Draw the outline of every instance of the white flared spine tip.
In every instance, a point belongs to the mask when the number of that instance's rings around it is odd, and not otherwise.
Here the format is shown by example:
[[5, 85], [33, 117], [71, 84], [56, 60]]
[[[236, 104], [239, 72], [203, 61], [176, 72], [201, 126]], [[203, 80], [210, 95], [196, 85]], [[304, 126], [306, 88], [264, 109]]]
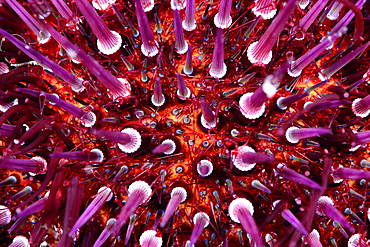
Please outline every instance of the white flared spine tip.
[[264, 9], [257, 9], [255, 6], [252, 10], [252, 11], [257, 17], [260, 16], [264, 19], [267, 20], [272, 18], [276, 15], [277, 11], [277, 9], [276, 8], [271, 6], [272, 7], [267, 7]]
[[213, 169], [213, 165], [211, 161], [207, 160], [202, 160], [198, 162], [197, 166], [197, 170], [198, 174], [202, 177], [206, 177], [210, 175], [212, 173]]
[[6, 63], [2, 62], [0, 62], [0, 75], [3, 74], [5, 74], [9, 72], [9, 67]]
[[294, 65], [295, 61], [294, 61], [290, 64], [292, 65], [288, 68], [287, 73], [292, 77], [297, 77], [301, 75], [302, 71], [303, 70], [296, 70], [294, 69]]
[[14, 237], [12, 244], [11, 244], [7, 247], [28, 247], [30, 246], [29, 242], [27, 238], [23, 236], [18, 236]]
[[352, 111], [356, 116], [364, 118], [368, 116], [370, 113], [370, 107], [363, 107], [362, 100], [363, 99], [358, 98], [354, 100], [352, 104]]
[[143, 200], [141, 203], [141, 204], [146, 202], [149, 199], [152, 192], [152, 190], [150, 186], [146, 182], [142, 181], [134, 181], [128, 188], [129, 197], [135, 190], [139, 190], [145, 195]]
[[44, 36], [40, 37], [40, 35], [37, 39], [39, 44], [45, 44], [51, 39], [51, 35], [47, 32], [43, 32], [42, 35]]
[[323, 205], [325, 208], [325, 205], [334, 205], [334, 203], [332, 199], [330, 197], [326, 196], [321, 196], [318, 201], [316, 209], [316, 214], [320, 215], [321, 216], [326, 216], [326, 215], [323, 209], [322, 210]]
[[240, 110], [244, 117], [245, 117], [248, 119], [257, 119], [263, 115], [265, 111], [265, 109], [266, 107], [264, 103], [261, 107], [255, 108], [256, 107], [251, 107], [251, 101], [250, 103], [251, 98], [254, 93], [250, 92], [250, 93], [243, 94], [239, 101]]
[[161, 94], [160, 101], [158, 102], [154, 100], [154, 95], [151, 96], [151, 101], [154, 106], [158, 107], [163, 106], [165, 102], [165, 98], [164, 94]]
[[188, 47], [189, 47], [187, 42], [185, 40], [182, 46], [175, 46], [176, 50], [177, 53], [180, 54], [184, 54], [188, 51]]
[[92, 162], [102, 162], [104, 160], [104, 156], [103, 152], [99, 149], [96, 148], [91, 150], [89, 156], [90, 156], [89, 161]]
[[161, 247], [163, 241], [161, 237], [157, 237], [156, 234], [158, 233], [154, 230], [145, 230], [141, 235], [139, 239], [139, 242], [142, 247]]
[[238, 170], [243, 171], [248, 171], [254, 168], [256, 164], [257, 163], [253, 163], [251, 164], [243, 162], [242, 158], [242, 154], [246, 153], [247, 152], [255, 153], [255, 150], [252, 148], [248, 146], [240, 146], [236, 151], [236, 156], [235, 154], [232, 158], [233, 164]]
[[225, 63], [223, 63], [223, 67], [220, 69], [215, 69], [214, 66], [210, 65], [210, 70], [209, 72], [210, 76], [214, 77], [215, 78], [221, 78], [225, 76], [227, 72], [227, 67]]
[[330, 77], [329, 75], [329, 77], [325, 74], [325, 70], [321, 70], [318, 74], [319, 79], [322, 81], [328, 80]]
[[96, 117], [95, 112], [94, 114], [91, 110], [90, 112], [87, 112], [81, 119], [83, 126], [88, 128], [93, 126], [94, 125], [96, 121]]
[[300, 128], [293, 126], [289, 128], [286, 131], [285, 138], [286, 136], [287, 141], [294, 144], [299, 142], [300, 139], [294, 138], [292, 133], [294, 130], [298, 130]]
[[118, 143], [117, 144], [120, 150], [125, 153], [133, 153], [137, 151], [140, 147], [142, 142], [142, 139], [140, 134], [136, 129], [130, 128], [126, 128], [121, 131], [121, 132], [130, 136], [130, 142], [126, 144], [122, 144]]
[[[201, 116], [201, 123], [204, 128], [209, 129], [215, 128], [217, 125], [218, 118], [216, 116], [215, 119], [213, 122], [208, 122], [205, 118], [203, 114]], [[215, 115], [215, 112], [212, 111], [214, 115]]]
[[260, 58], [256, 55], [254, 50], [259, 41], [257, 41], [252, 43], [251, 43], [247, 50], [247, 56], [249, 61], [253, 64], [261, 65], [262, 64], [267, 64], [271, 61], [272, 57], [272, 51], [269, 51], [269, 52], [266, 57]]
[[110, 41], [106, 43], [102, 43], [98, 38], [97, 43], [97, 47], [99, 50], [101, 52], [106, 55], [110, 55], [113, 54], [119, 50], [122, 44], [122, 39], [119, 33], [116, 32], [111, 30], [111, 33], [115, 36], [114, 40]]
[[148, 57], [152, 57], [157, 55], [159, 51], [158, 48], [158, 44], [159, 43], [155, 42], [155, 45], [148, 45], [142, 44], [141, 46], [141, 50], [143, 54], [144, 55]]
[[184, 99], [190, 98], [191, 94], [191, 92], [189, 88], [187, 86], [186, 88], [186, 94], [184, 95], [180, 95], [180, 93], [178, 89], [177, 92], [177, 96], [181, 99], [186, 100]]
[[10, 108], [15, 105], [18, 105], [18, 99], [17, 99], [13, 100], [13, 101], [9, 103], [5, 103], [5, 102], [2, 104], [0, 104], [0, 111], [4, 113]]
[[155, 0], [141, 0], [141, 3], [143, 7], [144, 11], [144, 12], [148, 12], [152, 10], [153, 9], [155, 4], [154, 1]]
[[225, 29], [231, 26], [232, 22], [232, 20], [231, 16], [227, 16], [229, 17], [225, 20], [221, 19], [220, 15], [218, 14], [220, 13], [217, 13], [214, 18], [214, 23], [216, 27], [223, 29]]
[[131, 95], [131, 85], [127, 79], [123, 78], [117, 78], [118, 81], [122, 83], [122, 85], [126, 88], [126, 92], [123, 94], [122, 92], [121, 95], [123, 97], [125, 97]]
[[167, 151], [163, 152], [164, 154], [169, 155], [175, 152], [176, 148], [176, 144], [173, 140], [167, 139], [163, 141], [160, 145], [168, 145], [169, 149]]
[[180, 203], [184, 202], [186, 200], [187, 196], [187, 191], [182, 187], [175, 187], [171, 192], [171, 197], [178, 196], [180, 197]]
[[170, 5], [171, 3], [171, 9], [176, 10], [174, 9], [180, 10], [185, 8], [186, 6], [186, 0], [171, 0]]
[[[82, 82], [84, 81], [80, 78], [77, 78], [77, 80], [75, 84], [71, 85], [72, 90], [77, 93], [82, 93], [80, 92], [84, 91], [85, 87], [84, 87]], [[74, 59], [71, 60], [74, 61]]]
[[7, 209], [9, 208], [3, 205], [0, 205], [0, 226], [5, 225], [10, 223], [11, 219], [11, 213], [9, 209]]
[[282, 101], [287, 97], [279, 97], [277, 100], [276, 105], [277, 105], [279, 109], [284, 110], [288, 109], [287, 108], [287, 106], [284, 106], [282, 103]]
[[197, 27], [195, 22], [191, 23], [188, 23], [184, 20], [183, 19], [182, 25], [183, 29], [187, 31], [192, 31], [196, 29], [196, 27]]
[[322, 247], [321, 243], [320, 242], [320, 236], [319, 232], [315, 229], [313, 229], [308, 235], [303, 238], [306, 243], [307, 244], [311, 247]]
[[240, 224], [239, 213], [241, 209], [247, 209], [252, 216], [254, 213], [254, 208], [251, 202], [248, 200], [244, 198], [237, 198], [232, 201], [229, 206], [229, 212], [230, 218], [235, 222]]
[[98, 190], [98, 194], [103, 193], [104, 193], [103, 196], [103, 197], [107, 197], [106, 201], [110, 201], [113, 197], [113, 193], [111, 189], [107, 187], [104, 186], [102, 187]]
[[310, 1], [311, 0], [300, 0], [298, 3], [299, 7], [302, 9], [304, 9], [309, 5]]
[[330, 10], [328, 14], [327, 13], [327, 18], [331, 20], [337, 20], [339, 16], [340, 12], [344, 5], [341, 3], [337, 1], [335, 1]]
[[348, 245], [346, 246], [351, 247], [368, 247], [369, 245], [364, 240], [365, 237], [360, 237], [362, 236], [358, 233], [354, 234], [350, 237], [348, 241]]
[[46, 172], [47, 168], [47, 163], [45, 159], [39, 156], [34, 156], [36, 157], [32, 157], [31, 160], [33, 160], [37, 162], [40, 166], [40, 171], [39, 169], [38, 174], [42, 174]]
[[92, 2], [92, 6], [96, 9], [101, 11], [103, 10], [105, 10], [117, 1], [115, 0], [93, 0]]
[[262, 85], [262, 89], [263, 91], [267, 96], [269, 98], [273, 97], [276, 94], [278, 85], [273, 85], [271, 82], [274, 76], [272, 75], [268, 75], [265, 79]]
[[205, 223], [204, 228], [205, 228], [209, 225], [210, 219], [208, 215], [206, 213], [202, 212], [199, 212], [194, 215], [193, 220], [194, 224], [196, 224], [202, 220], [205, 220]]

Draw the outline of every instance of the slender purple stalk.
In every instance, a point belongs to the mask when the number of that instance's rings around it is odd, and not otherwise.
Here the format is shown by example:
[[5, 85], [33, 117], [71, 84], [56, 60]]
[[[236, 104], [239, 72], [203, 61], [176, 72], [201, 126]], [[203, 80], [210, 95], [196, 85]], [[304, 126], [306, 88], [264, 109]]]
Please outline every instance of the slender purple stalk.
[[181, 23], [181, 19], [179, 13], [177, 9], [174, 10], [174, 19], [175, 37], [175, 44], [176, 52], [180, 54], [182, 54], [186, 53], [188, 49], [188, 45], [186, 41], [185, 40], [183, 29]]
[[227, 71], [227, 67], [225, 63], [224, 62], [224, 37], [223, 30], [217, 27], [216, 32], [215, 44], [212, 58], [212, 62], [210, 68], [209, 74], [213, 77], [217, 78], [221, 78], [225, 76]]
[[286, 209], [284, 209], [281, 213], [282, 217], [286, 220], [293, 226], [301, 232], [302, 234], [307, 235], [308, 233], [308, 232], [304, 226], [302, 224], [290, 210]]
[[253, 7], [252, 11], [256, 16], [260, 16], [264, 19], [270, 19], [274, 17], [277, 11], [275, 4], [277, 2], [274, 0], [255, 0], [255, 7]]
[[107, 70], [103, 67], [95, 60], [84, 52], [77, 46], [73, 44], [63, 36], [55, 30], [49, 26], [46, 26], [47, 30], [51, 33], [52, 37], [63, 47], [70, 51], [69, 55], [74, 55], [74, 58], [81, 60], [89, 71], [96, 76], [96, 77], [103, 85], [109, 89], [109, 92], [113, 97], [115, 99], [119, 97], [128, 97], [131, 93], [131, 87], [127, 80], [122, 78], [118, 78], [118, 79], [114, 76]]
[[193, 73], [192, 56], [193, 56], [192, 47], [190, 44], [188, 47], [188, 50], [186, 56], [186, 60], [185, 65], [183, 69], [183, 72], [187, 75], [191, 75]]
[[75, 26], [78, 22], [79, 21], [77, 17], [68, 6], [64, 0], [51, 0], [51, 1], [58, 11], [58, 12], [66, 21], [66, 26]]
[[301, 31], [305, 33], [315, 20], [320, 13], [324, 8], [328, 2], [330, 0], [322, 0], [317, 2], [312, 6], [312, 7], [304, 16], [300, 21], [296, 27], [295, 26], [295, 31]]
[[297, 143], [300, 141], [298, 140], [305, 139], [320, 136], [322, 135], [331, 134], [331, 130], [330, 129], [322, 128], [302, 128], [294, 127], [295, 126], [288, 128], [285, 135], [287, 140], [291, 143]]
[[221, 29], [225, 29], [229, 27], [232, 23], [232, 19], [230, 13], [231, 12], [232, 0], [221, 0], [220, 3], [219, 11], [218, 12], [215, 16], [214, 18], [214, 22], [215, 26]]
[[339, 16], [340, 12], [344, 5], [340, 2], [339, 1], [335, 1], [327, 15], [327, 18], [331, 20], [336, 20]]
[[247, 164], [258, 163], [263, 163], [270, 162], [274, 161], [274, 157], [271, 156], [267, 154], [251, 152], [245, 152], [241, 154], [240, 155], [241, 159], [243, 163], [249, 163]]
[[177, 209], [180, 204], [186, 200], [187, 194], [186, 190], [182, 187], [176, 187], [172, 190], [171, 194], [171, 198], [168, 203], [161, 222], [160, 225], [162, 228], [165, 227], [168, 221], [173, 214]]
[[201, 234], [204, 228], [208, 226], [209, 224], [210, 219], [208, 215], [207, 214], [203, 212], [198, 212], [200, 213], [195, 214], [193, 219], [194, 225], [194, 226], [190, 239], [190, 246], [192, 246], [194, 245]]
[[118, 51], [122, 44], [122, 40], [121, 36], [117, 32], [109, 30], [109, 28], [87, 0], [75, 0], [75, 3], [82, 14], [86, 20], [89, 24], [93, 32], [96, 36], [98, 40], [97, 41], [97, 46], [100, 51], [104, 54], [109, 55], [114, 53]]
[[257, 180], [253, 180], [251, 184], [254, 187], [260, 190], [269, 194], [273, 193], [272, 192], [272, 191], [259, 181]]
[[116, 217], [117, 221], [116, 228], [115, 226], [114, 233], [116, 237], [124, 224], [126, 224], [127, 220], [132, 213], [135, 212], [139, 205], [143, 204], [149, 200], [152, 193], [152, 189], [150, 187], [146, 182], [142, 181], [134, 181], [128, 188], [128, 194], [129, 192], [128, 198], [125, 205], [122, 208], [120, 212]]
[[282, 97], [278, 98], [277, 102], [276, 103], [278, 107], [282, 110], [288, 109], [287, 108], [288, 106], [306, 97], [310, 94], [309, 92], [305, 92], [305, 93], [298, 94], [286, 97]]
[[195, 29], [196, 28], [195, 15], [195, 0], [186, 0], [186, 4], [185, 17], [184, 21], [182, 23], [182, 27], [187, 31], [191, 31]]
[[338, 178], [343, 179], [370, 179], [370, 171], [354, 169], [352, 168], [342, 168], [344, 167], [334, 170], [333, 175]]
[[217, 118], [214, 112], [207, 102], [203, 99], [200, 100], [201, 112], [202, 110], [201, 122], [203, 127], [208, 129], [213, 128], [215, 128], [217, 123]]
[[46, 162], [43, 158], [37, 156], [30, 159], [14, 159], [0, 158], [0, 169], [12, 169], [25, 172], [29, 172], [38, 174], [40, 173], [44, 173], [46, 170], [47, 163]]
[[342, 105], [348, 104], [351, 102], [347, 100], [332, 100], [330, 101], [323, 101], [313, 102], [305, 105], [304, 108], [306, 110], [312, 112], [329, 109], [332, 108], [337, 108]]
[[184, 79], [181, 74], [177, 73], [177, 87], [178, 85], [177, 95], [180, 99], [185, 100], [191, 96], [191, 92], [189, 88], [187, 86]]
[[46, 30], [28, 13], [26, 9], [15, 0], [5, 0], [7, 3], [18, 15], [26, 24], [33, 32], [38, 38], [38, 43], [43, 44], [49, 41], [50, 37], [50, 35], [47, 30]]
[[364, 51], [365, 51], [370, 44], [370, 42], [368, 42], [363, 45], [352, 51], [342, 58], [338, 60], [328, 68], [321, 70], [321, 73], [319, 73], [319, 78], [321, 75], [321, 80], [328, 78], [329, 78], [338, 71], [351, 61], [357, 56]]
[[85, 210], [79, 218], [75, 223], [71, 229], [68, 235], [70, 237], [72, 237], [74, 233], [86, 223], [103, 205], [106, 201], [110, 200], [110, 199], [113, 195], [112, 191], [111, 189], [106, 187], [102, 187], [98, 192], [97, 196], [93, 199], [93, 201], [89, 204]]
[[22, 42], [16, 38], [12, 35], [1, 29], [0, 28], [0, 33], [21, 50], [27, 55], [41, 65], [48, 68], [70, 85], [74, 91], [79, 92], [83, 90], [82, 80], [74, 76], [63, 68], [58, 65], [54, 62], [50, 60], [36, 51], [26, 44]]
[[106, 226], [99, 236], [95, 243], [94, 243], [93, 247], [99, 247], [104, 244], [104, 243], [110, 236], [111, 235], [114, 228], [116, 224], [116, 219], [112, 218], [108, 220]]
[[152, 153], [155, 154], [163, 154], [161, 153], [168, 155], [172, 154], [176, 149], [176, 145], [174, 141], [170, 139], [166, 139], [159, 145], [152, 150]]
[[279, 36], [290, 16], [295, 7], [297, 0], [289, 0], [283, 9], [279, 13], [272, 22], [259, 41], [253, 43], [248, 47], [247, 54], [249, 61], [254, 64], [259, 65], [267, 64], [271, 61], [272, 55], [272, 48], [275, 44]]
[[342, 35], [342, 34], [343, 33], [340, 32], [336, 33], [331, 36], [327, 36], [317, 45], [313, 48], [311, 49], [302, 56], [296, 60], [291, 63], [291, 67], [288, 70], [288, 74], [293, 77], [298, 77], [301, 73], [303, 69], [313, 61], [316, 57], [320, 55], [321, 52], [328, 48], [334, 43], [336, 39]]
[[17, 178], [14, 176], [9, 176], [9, 177], [5, 179], [2, 181], [0, 181], [0, 188], [3, 187], [7, 186], [8, 185], [15, 184], [19, 182]]
[[93, 149], [90, 151], [80, 151], [68, 152], [64, 152], [54, 153], [49, 156], [51, 157], [55, 157], [68, 159], [80, 161], [98, 162], [102, 162], [104, 158], [104, 156], [103, 152], [99, 149]]
[[307, 186], [316, 189], [321, 190], [321, 186], [309, 178], [287, 167], [283, 164], [279, 164], [278, 167], [279, 169], [277, 170], [279, 174], [280, 175], [285, 178], [293, 181]]
[[158, 107], [162, 106], [165, 102], [165, 98], [163, 93], [162, 92], [162, 87], [161, 82], [159, 77], [156, 77], [156, 81], [154, 87], [154, 92], [151, 98], [151, 101], [154, 106]]
[[321, 216], [326, 216], [336, 221], [347, 229], [351, 232], [354, 232], [354, 228], [352, 226], [347, 220], [341, 213], [341, 212], [337, 210], [334, 206], [334, 204], [331, 198], [327, 196], [321, 196], [318, 201], [316, 209], [316, 214], [320, 215]]
[[[351, 21], [355, 15], [355, 13], [351, 10], [349, 10], [338, 22], [336, 26], [332, 29], [328, 35], [329, 36], [342, 31], [343, 29], [347, 27], [347, 26]], [[356, 5], [361, 11], [362, 7], [366, 1], [367, 0], [358, 0], [355, 5]]]
[[139, 28], [142, 40], [141, 50], [144, 55], [150, 57], [157, 55], [158, 51], [158, 46], [155, 40], [154, 41], [154, 36], [152, 31], [150, 27], [150, 25], [141, 3], [140, 0], [135, 0], [136, 12], [136, 14], [138, 21]]
[[25, 188], [14, 195], [9, 199], [9, 200], [13, 201], [18, 199], [29, 194], [33, 192], [33, 190], [31, 186], [26, 186]]

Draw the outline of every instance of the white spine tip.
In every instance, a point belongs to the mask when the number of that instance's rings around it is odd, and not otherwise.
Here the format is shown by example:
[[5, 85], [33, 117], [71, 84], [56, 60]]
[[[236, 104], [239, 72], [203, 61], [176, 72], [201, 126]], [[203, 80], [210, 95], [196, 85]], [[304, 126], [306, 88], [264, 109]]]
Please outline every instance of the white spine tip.
[[253, 164], [243, 162], [242, 157], [243, 154], [247, 152], [254, 153], [255, 153], [255, 150], [252, 148], [248, 146], [240, 146], [242, 147], [238, 147], [236, 151], [233, 153], [235, 153], [232, 158], [233, 163], [236, 168], [241, 171], [248, 171], [254, 168], [256, 164], [257, 163], [251, 163]]
[[81, 120], [83, 125], [88, 128], [93, 126], [95, 124], [96, 120], [96, 115], [91, 111], [89, 112], [88, 112], [83, 116]]
[[285, 138], [286, 136], [287, 141], [294, 144], [299, 142], [299, 139], [295, 138], [294, 138], [292, 133], [294, 130], [298, 130], [300, 128], [293, 126], [289, 128], [286, 131]]
[[239, 214], [240, 210], [243, 209], [247, 209], [250, 213], [252, 216], [254, 213], [254, 208], [251, 202], [248, 200], [244, 198], [237, 198], [232, 201], [229, 206], [229, 213], [230, 217], [234, 222], [239, 223], [240, 223]]
[[176, 52], [179, 54], [184, 54], [188, 51], [188, 47], [189, 47], [187, 42], [185, 41], [183, 46], [178, 47], [174, 47], [176, 48]]
[[4, 205], [0, 205], [0, 226], [5, 225], [10, 223], [11, 219], [11, 213], [9, 209], [5, 206]]
[[152, 230], [147, 230], [142, 233], [139, 239], [139, 242], [142, 247], [161, 247], [163, 241], [161, 237], [157, 237], [156, 234], [157, 234], [156, 231]]
[[271, 61], [272, 57], [272, 51], [269, 51], [268, 54], [263, 56], [264, 57], [259, 57], [257, 53], [256, 55], [255, 48], [258, 43], [258, 41], [251, 43], [247, 50], [247, 56], [249, 61], [253, 64], [260, 65], [267, 64]]
[[122, 39], [120, 35], [120, 34], [115, 31], [111, 31], [111, 32], [114, 36], [114, 39], [108, 42], [101, 42], [98, 38], [97, 43], [97, 47], [99, 50], [101, 52], [106, 55], [110, 55], [113, 54], [118, 51], [122, 44]]
[[154, 99], [154, 95], [151, 96], [151, 101], [154, 106], [158, 107], [163, 106], [165, 102], [165, 98], [164, 94], [161, 94], [160, 101], [158, 102]]
[[122, 144], [118, 143], [117, 144], [120, 150], [125, 153], [133, 153], [137, 151], [140, 148], [142, 141], [140, 133], [135, 129], [131, 128], [126, 128], [121, 131], [121, 132], [130, 136], [130, 142], [126, 144]]
[[239, 101], [240, 110], [244, 117], [248, 119], [257, 119], [263, 115], [266, 107], [264, 103], [261, 107], [252, 107], [251, 98], [253, 94], [251, 91], [250, 93], [243, 94]]
[[225, 63], [223, 63], [223, 65], [221, 69], [217, 69], [216, 67], [211, 64], [209, 73], [210, 75], [211, 76], [215, 78], [221, 78], [225, 76], [227, 72], [227, 67]]
[[183, 29], [187, 31], [191, 31], [195, 30], [197, 26], [196, 26], [195, 22], [191, 23], [188, 23], [184, 20], [182, 23], [182, 25]]
[[27, 238], [23, 236], [18, 236], [14, 237], [12, 244], [11, 244], [7, 247], [28, 247], [30, 246], [29, 242]]
[[205, 220], [206, 222], [204, 226], [205, 229], [209, 224], [210, 220], [209, 216], [205, 213], [204, 212], [200, 212], [196, 214], [195, 214], [193, 218], [194, 225], [195, 224], [199, 223], [198, 222], [198, 221]]
[[140, 190], [145, 196], [142, 202], [140, 203], [145, 203], [150, 197], [151, 193], [152, 195], [152, 190], [150, 186], [146, 182], [142, 181], [134, 181], [128, 188], [129, 197], [135, 190]]
[[210, 175], [212, 173], [213, 169], [213, 163], [208, 160], [201, 160], [197, 165], [197, 170], [198, 174], [202, 177], [206, 177]]
[[148, 57], [152, 57], [157, 55], [159, 51], [158, 49], [158, 45], [156, 41], [155, 44], [156, 45], [148, 45], [142, 44], [141, 46], [141, 50], [143, 54], [144, 55]]
[[223, 29], [225, 29], [231, 26], [232, 22], [232, 19], [230, 15], [228, 18], [222, 19], [218, 13], [217, 13], [214, 18], [214, 23], [216, 27]]
[[171, 192], [171, 197], [174, 197], [176, 195], [180, 197], [181, 198], [180, 201], [181, 203], [185, 201], [187, 197], [187, 191], [182, 187], [175, 187]]

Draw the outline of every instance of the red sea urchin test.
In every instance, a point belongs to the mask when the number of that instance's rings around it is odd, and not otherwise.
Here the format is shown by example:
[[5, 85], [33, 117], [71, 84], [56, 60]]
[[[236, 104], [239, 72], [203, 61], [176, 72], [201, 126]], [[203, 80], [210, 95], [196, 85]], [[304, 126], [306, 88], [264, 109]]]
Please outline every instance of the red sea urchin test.
[[53, 0], [5, 0], [0, 7], [0, 111], [1, 156], [0, 161], [0, 243], [6, 246], [242, 246], [367, 246], [370, 238], [367, 227], [370, 223], [369, 158], [370, 127], [368, 123], [370, 86], [369, 26], [370, 2], [365, 0], [310, 1], [306, 0], [227, 0], [209, 1], [175, 0], [154, 1], [150, 0], [77, 0], [73, 1]]

